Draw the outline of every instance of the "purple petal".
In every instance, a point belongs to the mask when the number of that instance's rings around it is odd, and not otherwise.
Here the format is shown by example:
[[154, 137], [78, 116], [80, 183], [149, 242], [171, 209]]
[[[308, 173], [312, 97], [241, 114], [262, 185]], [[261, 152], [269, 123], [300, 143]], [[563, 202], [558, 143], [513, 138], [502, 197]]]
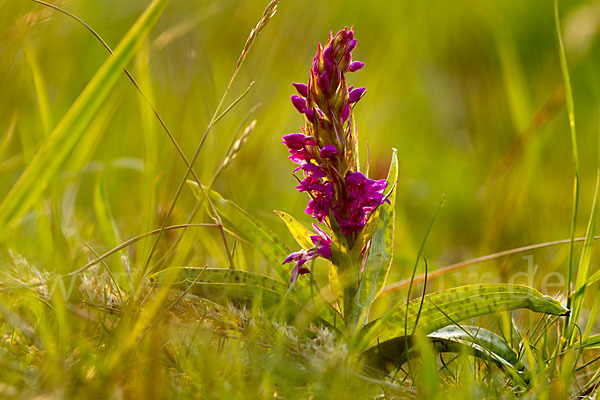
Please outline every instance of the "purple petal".
[[323, 146], [320, 150], [320, 156], [323, 158], [331, 158], [338, 154], [337, 148], [334, 145], [330, 144]]
[[319, 77], [318, 84], [319, 86], [323, 92], [328, 93], [329, 89], [329, 85], [330, 83], [329, 78], [326, 71]]
[[305, 140], [306, 136], [300, 133], [291, 133], [293, 134], [288, 134], [283, 136], [283, 140], [282, 143], [286, 144], [287, 147], [292, 150], [299, 150], [303, 149], [305, 142]]
[[340, 117], [340, 118], [343, 124], [349, 117], [350, 113], [350, 108], [351, 110], [350, 104], [347, 104], [343, 109], [341, 114]]
[[350, 53], [356, 47], [357, 41], [355, 40], [351, 40], [347, 43], [345, 51], [346, 53]]
[[306, 103], [305, 99], [297, 95], [292, 95], [291, 98], [292, 103], [297, 110], [301, 113], [302, 113], [305, 108], [306, 110]]
[[312, 123], [314, 122], [314, 111], [309, 109], [304, 109], [303, 112], [306, 116], [308, 120]]
[[283, 261], [282, 265], [292, 261], [299, 261], [306, 257], [306, 251], [304, 250], [299, 250], [301, 251], [294, 252], [287, 256], [285, 260]]
[[303, 150], [299, 151], [295, 150], [290, 150], [291, 154], [288, 158], [293, 162], [300, 165], [307, 163], [307, 154], [308, 153]]
[[362, 87], [364, 88], [359, 88], [352, 90], [349, 94], [349, 102], [352, 103], [356, 102], [363, 96], [366, 91], [366, 88]]
[[332, 257], [331, 249], [330, 247], [322, 246], [324, 247], [320, 247], [317, 249], [317, 253], [322, 257], [327, 259], [331, 259]]
[[290, 281], [292, 283], [297, 280], [298, 276], [310, 273], [310, 270], [302, 266], [305, 262], [306, 264], [306, 260], [302, 260], [298, 262], [298, 264], [292, 269]]
[[334, 58], [333, 48], [330, 44], [325, 50], [323, 55], [325, 60], [334, 61], [335, 61]]
[[366, 176], [363, 173], [359, 172], [349, 172], [346, 176], [346, 183], [349, 185], [358, 185], [362, 183], [366, 180], [367, 180]]
[[333, 68], [334, 64], [331, 60], [325, 59], [324, 64], [325, 67], [323, 71], [331, 75], [332, 73], [333, 75], [334, 66]]
[[308, 173], [312, 174], [313, 177], [318, 178], [322, 178], [326, 176], [326, 174], [321, 168], [316, 165], [311, 163], [307, 163], [302, 166], [301, 169]]
[[312, 223], [312, 225], [314, 229], [322, 239], [326, 241], [327, 243], [331, 243], [331, 239], [319, 226], [314, 223]]
[[297, 83], [293, 83], [293, 85], [301, 96], [305, 98], [307, 97], [308, 93], [308, 86], [305, 84]]
[[359, 61], [353, 61], [349, 66], [348, 71], [350, 72], [354, 72], [359, 70], [363, 68], [364, 67], [364, 63]]

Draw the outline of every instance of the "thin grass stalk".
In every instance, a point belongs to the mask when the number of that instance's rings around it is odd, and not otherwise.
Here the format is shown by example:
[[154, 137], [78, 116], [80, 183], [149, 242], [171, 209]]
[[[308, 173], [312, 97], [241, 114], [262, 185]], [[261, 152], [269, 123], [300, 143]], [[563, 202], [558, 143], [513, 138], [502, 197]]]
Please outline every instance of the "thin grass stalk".
[[[570, 236], [571, 236], [569, 259], [568, 275], [567, 284], [567, 308], [571, 308], [571, 287], [573, 271], [574, 253], [574, 241], [578, 209], [580, 177], [576, 130], [574, 112], [574, 106], [572, 90], [567, 61], [561, 30], [558, 6], [558, 0], [554, 0], [554, 17], [559, 49], [561, 69], [565, 86], [566, 100], [569, 123], [571, 138], [574, 169], [575, 173], [573, 191], [573, 207]], [[571, 321], [570, 315], [565, 321], [565, 330], [568, 331], [568, 327]]]
[[[432, 279], [442, 276], [448, 273], [453, 272], [472, 265], [512, 255], [534, 250], [565, 244], [570, 244], [571, 239], [562, 239], [564, 240], [559, 240], [535, 244], [507, 250], [479, 257], [442, 267], [435, 271], [428, 273], [427, 278]], [[406, 279], [386, 286], [379, 296], [386, 294], [392, 293], [399, 290], [404, 289], [410, 285], [410, 279]], [[414, 278], [413, 283], [419, 283], [424, 281], [425, 277], [424, 275], [419, 275]], [[582, 242], [587, 239], [584, 237], [579, 237], [572, 240], [575, 242]], [[594, 236], [594, 240], [600, 240], [600, 235]]]
[[[163, 226], [165, 226], [174, 209], [174, 207], [180, 195], [191, 170], [209, 134], [218, 118], [222, 118], [221, 109], [235, 79], [248, 53], [258, 34], [275, 14], [277, 5], [280, 0], [272, 0], [265, 9], [261, 18], [254, 29], [251, 32], [244, 46], [228, 85], [222, 96], [220, 101], [196, 149], [188, 167], [181, 181], [164, 221]], [[147, 270], [150, 262], [155, 251], [162, 233], [159, 233], [155, 241], [144, 265], [139, 275], [141, 280]], [[220, 224], [220, 218], [211, 201], [208, 197], [207, 200], [211, 205], [218, 224]], [[225, 250], [229, 259], [231, 267], [233, 265], [227, 243], [224, 237]], [[200, 189], [204, 187], [198, 182]], [[221, 229], [222, 236], [224, 236], [223, 230]], [[231, 108], [226, 109], [231, 111]]]
[[[187, 168], [184, 183], [190, 173], [201, 187], [200, 179], [192, 168], [192, 163], [188, 160], [183, 151], [152, 103], [143, 92], [137, 82], [128, 70], [124, 68], [125, 73], [152, 111], [166, 133], [182, 159], [185, 163]], [[31, 0], [42, 5], [50, 7], [74, 19], [81, 24], [93, 34], [111, 54], [114, 54], [111, 48], [93, 28], [76, 16], [57, 6], [38, 0]], [[241, 94], [225, 111], [218, 116], [215, 122], [211, 122], [209, 126], [213, 125], [230, 111], [248, 92], [252, 84]], [[159, 241], [162, 231], [152, 246], [147, 262], [144, 269], [146, 269]], [[229, 255], [228, 247], [223, 228], [219, 228], [231, 266], [233, 265], [231, 258]], [[179, 196], [181, 190], [181, 186], [178, 192], [162, 227], [166, 226], [167, 221], [172, 213], [175, 203]], [[217, 225], [222, 225], [220, 218], [211, 202], [211, 207], [216, 216], [217, 221]], [[224, 95], [219, 106], [222, 106], [225, 96]], [[199, 147], [201, 148], [205, 140], [203, 140]], [[207, 137], [208, 129], [203, 139]], [[216, 111], [212, 119], [215, 120]], [[231, 80], [228, 90], [232, 82]]]

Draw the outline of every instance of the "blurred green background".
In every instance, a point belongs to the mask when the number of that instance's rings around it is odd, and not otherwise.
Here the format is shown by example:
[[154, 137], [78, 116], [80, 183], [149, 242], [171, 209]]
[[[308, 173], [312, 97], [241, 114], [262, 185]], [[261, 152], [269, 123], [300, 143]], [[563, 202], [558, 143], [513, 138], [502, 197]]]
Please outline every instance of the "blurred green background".
[[[394, 146], [400, 159], [396, 229], [396, 257], [391, 280], [407, 278], [427, 226], [443, 193], [447, 198], [424, 249], [431, 268], [510, 248], [569, 237], [574, 169], [551, 1], [543, 0], [517, 1], [298, 1], [282, 0], [276, 15], [255, 43], [228, 97], [230, 102], [253, 81], [257, 82], [246, 97], [212, 130], [196, 164], [196, 172], [208, 183], [237, 131], [256, 118], [258, 124], [236, 159], [215, 183], [216, 190], [262, 220], [296, 248], [284, 225], [271, 210], [285, 210], [310, 225], [310, 218], [303, 212], [308, 199], [294, 190], [293, 166], [279, 140], [284, 133], [298, 132], [303, 118], [290, 106], [291, 82], [306, 82], [317, 43], [326, 41], [328, 32], [354, 25], [358, 45], [353, 55], [367, 66], [350, 76], [351, 84], [368, 87], [368, 92], [355, 110], [364, 166], [368, 144], [372, 177], [383, 178]], [[99, 229], [92, 203], [95, 184], [102, 175], [120, 239], [126, 239], [160, 225], [185, 169], [160, 126], [153, 118], [124, 74], [89, 130], [100, 138], [91, 152], [71, 154], [82, 159], [53, 179], [46, 205], [65, 240], [85, 240], [101, 252], [117, 244]], [[45, 131], [57, 123], [108, 55], [92, 34], [71, 19], [33, 2], [0, 1], [0, 131], [5, 144], [0, 155], [0, 194], [4, 196], [24, 169], [25, 163], [43, 140]], [[161, 17], [140, 54], [129, 66], [190, 159], [228, 82], [246, 38], [260, 16], [267, 1], [172, 1]], [[599, 47], [600, 5], [599, 1], [560, 1], [560, 13], [574, 94], [582, 178], [577, 236], [583, 236], [593, 194], [597, 162], [600, 103]], [[92, 26], [114, 48], [144, 8], [147, 1], [56, 1]], [[1, 250], [6, 263], [9, 249], [44, 268], [72, 270], [86, 262], [83, 249], [59, 266], [53, 254], [59, 245], [42, 246], [33, 222], [37, 211], [29, 214]], [[445, 285], [485, 279], [472, 274], [489, 272], [488, 281], [506, 281], [512, 273], [526, 270], [527, 263], [518, 255], [455, 274]], [[190, 230], [194, 248], [185, 262], [195, 265], [227, 266], [215, 234]], [[568, 246], [536, 251], [534, 262], [542, 272], [567, 272]], [[191, 192], [186, 189], [169, 223], [184, 223], [195, 202]], [[36, 63], [48, 98], [45, 118], [36, 92], [33, 70]], [[149, 181], [158, 199], [151, 216], [146, 213]], [[252, 249], [244, 249], [245, 264], [262, 262]], [[261, 106], [247, 120], [249, 111], [260, 102]]]

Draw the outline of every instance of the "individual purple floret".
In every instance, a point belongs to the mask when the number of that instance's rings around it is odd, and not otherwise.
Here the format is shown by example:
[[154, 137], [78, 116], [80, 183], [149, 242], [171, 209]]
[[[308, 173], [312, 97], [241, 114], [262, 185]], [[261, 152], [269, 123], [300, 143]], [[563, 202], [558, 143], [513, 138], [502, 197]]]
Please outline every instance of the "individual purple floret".
[[334, 157], [338, 154], [337, 149], [334, 145], [324, 145], [320, 150], [320, 157], [324, 159], [329, 159]]
[[[366, 94], [366, 88], [349, 87], [346, 80], [346, 73], [357, 71], [364, 67], [364, 63], [352, 60], [352, 52], [356, 46], [353, 29], [345, 28], [333, 36], [331, 32], [325, 46], [319, 44], [316, 56], [313, 61], [308, 83], [293, 83], [298, 95], [291, 95], [292, 104], [305, 118], [305, 125], [300, 133], [285, 135], [282, 142], [288, 147], [291, 160], [300, 166], [293, 172], [302, 171], [303, 177], [296, 189], [311, 196], [306, 211], [320, 223], [325, 222], [331, 230], [332, 224], [330, 220], [332, 215], [351, 248], [372, 212], [385, 201], [384, 191], [387, 185], [386, 180], [372, 180], [359, 171], [358, 155], [356, 151], [357, 135], [352, 116], [353, 107]], [[290, 254], [283, 263], [296, 262], [292, 275], [292, 282], [300, 275], [310, 272], [305, 263], [319, 257], [331, 260], [331, 238], [318, 225], [312, 224], [317, 234], [310, 237], [315, 247]]]

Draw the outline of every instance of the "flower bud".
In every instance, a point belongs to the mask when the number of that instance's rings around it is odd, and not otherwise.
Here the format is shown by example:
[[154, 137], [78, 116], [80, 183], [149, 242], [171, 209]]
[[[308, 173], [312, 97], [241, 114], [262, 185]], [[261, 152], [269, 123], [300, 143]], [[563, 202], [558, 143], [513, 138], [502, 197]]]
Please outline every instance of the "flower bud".
[[352, 103], [356, 102], [362, 98], [362, 97], [366, 91], [366, 88], [362, 87], [363, 88], [359, 88], [352, 90], [349, 94], [349, 102]]
[[354, 61], [349, 65], [348, 70], [350, 72], [354, 72], [359, 70], [363, 68], [364, 65], [365, 64], [359, 61]]
[[293, 85], [301, 96], [305, 98], [307, 98], [308, 94], [308, 86], [305, 84], [297, 83], [293, 83]]
[[303, 113], [303, 110], [306, 109], [306, 100], [303, 98], [297, 95], [292, 95], [291, 98], [292, 103], [297, 110], [301, 113]]

